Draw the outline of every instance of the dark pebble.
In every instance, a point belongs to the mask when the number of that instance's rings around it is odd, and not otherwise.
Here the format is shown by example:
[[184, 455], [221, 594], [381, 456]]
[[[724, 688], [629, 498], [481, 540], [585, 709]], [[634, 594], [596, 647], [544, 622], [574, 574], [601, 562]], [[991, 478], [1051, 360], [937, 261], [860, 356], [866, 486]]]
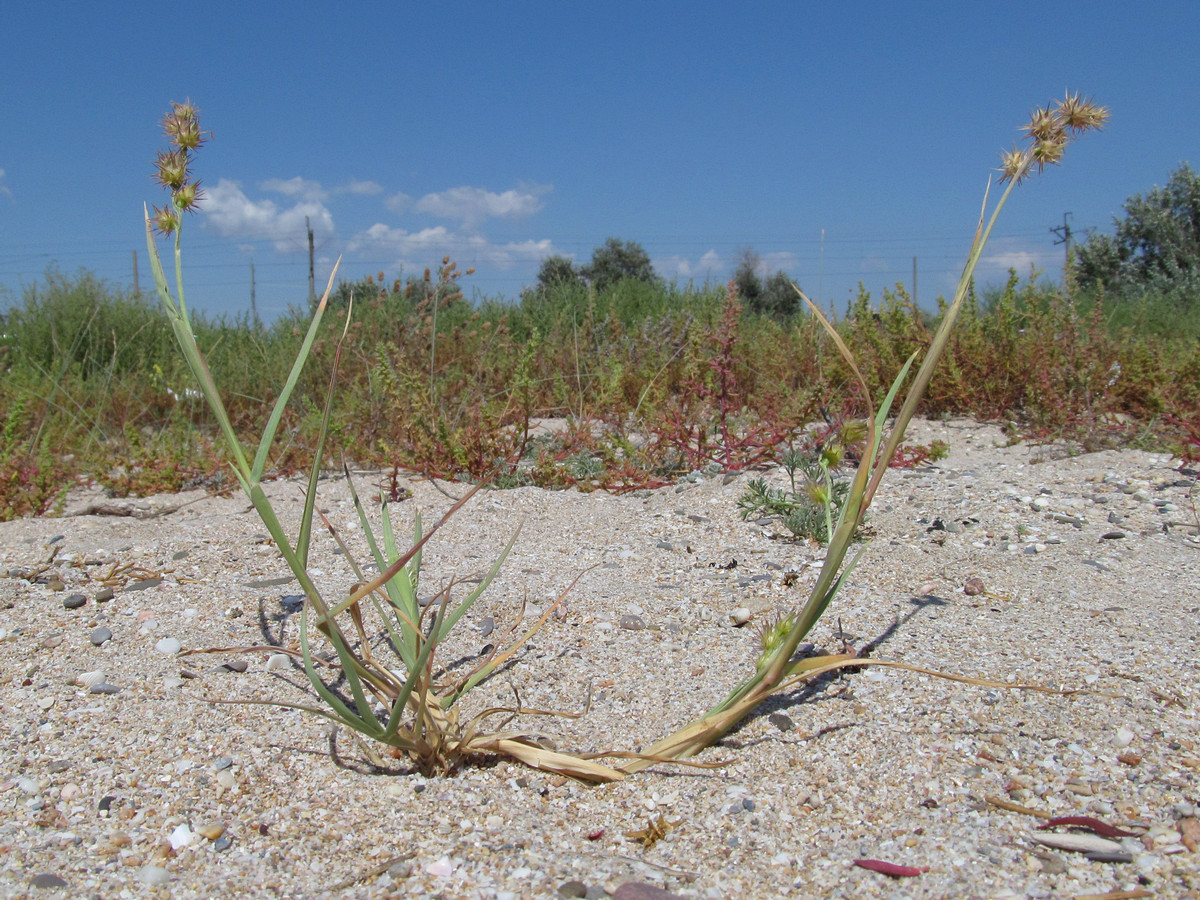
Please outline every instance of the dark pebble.
[[558, 887], [557, 893], [560, 897], [569, 898], [582, 898], [586, 897], [587, 891], [587, 885], [580, 881], [576, 880], [572, 880], [563, 883]]
[[185, 549], [185, 550], [176, 551], [172, 556], [172, 560], [180, 560], [185, 558], [189, 555], [189, 551]]
[[47, 771], [53, 774], [62, 773], [70, 768], [70, 762], [67, 760], [52, 760], [47, 766]]
[[247, 671], [248, 667], [248, 662], [244, 659], [239, 658], [226, 661], [219, 667], [231, 672], [239, 673], [243, 673]]
[[480, 621], [479, 628], [480, 636], [484, 638], [488, 637], [493, 632], [495, 625], [494, 617], [488, 616]]
[[107, 795], [99, 801], [98, 808], [99, 812], [108, 812], [110, 809], [112, 804], [117, 798], [112, 795]]
[[40, 873], [32, 878], [30, 883], [32, 887], [46, 889], [44, 888], [59, 889], [67, 887], [67, 883], [64, 879], [57, 875], [52, 873]]
[[233, 844], [233, 840], [229, 835], [225, 834], [212, 843], [213, 849], [218, 852], [228, 849]]
[[621, 628], [628, 630], [642, 630], [647, 627], [645, 621], [639, 616], [630, 614], [621, 616], [618, 623]]
[[98, 603], [110, 601], [114, 595], [114, 590], [110, 587], [106, 586], [101, 588], [95, 593], [94, 598]]
[[768, 718], [770, 722], [782, 732], [790, 731], [794, 726], [794, 722], [786, 715], [782, 713], [771, 713]]
[[756, 583], [769, 582], [772, 580], [772, 576], [766, 573], [743, 578], [737, 580], [737, 585], [741, 587], [749, 586]]
[[1115, 851], [1112, 852], [1094, 852], [1086, 854], [1086, 858], [1092, 861], [1123, 864], [1131, 863], [1134, 859], [1130, 853]]
[[742, 806], [745, 811], [753, 812], [756, 808], [756, 804], [753, 800], [748, 798], [744, 798], [742, 802]]
[[[656, 543], [656, 548], [671, 551], [674, 549], [672, 544], [666, 540], [661, 540]], [[569, 884], [576, 882], [568, 882]]]
[[89, 693], [94, 694], [106, 695], [115, 694], [121, 691], [121, 687], [105, 683], [95, 685], [89, 689]]
[[298, 612], [302, 609], [305, 599], [305, 595], [285, 595], [281, 597], [281, 604], [285, 611], [292, 613]]
[[986, 589], [983, 580], [975, 575], [965, 580], [963, 591], [967, 596], [976, 596], [985, 593]]
[[126, 592], [140, 591], [155, 587], [163, 583], [161, 578], [148, 578], [131, 583], [124, 588]]
[[1101, 535], [1101, 540], [1112, 540], [1123, 539], [1127, 536], [1124, 532], [1118, 531], [1111, 531]]
[[678, 895], [655, 886], [643, 883], [635, 883], [631, 882], [619, 886], [612, 896], [613, 900], [682, 900]]
[[63, 603], [64, 608], [71, 610], [81, 608], [86, 604], [87, 600], [85, 595], [78, 593], [73, 593], [64, 598]]
[[91, 643], [96, 646], [101, 646], [112, 639], [113, 635], [110, 629], [106, 627], [98, 627], [91, 632], [90, 637]]

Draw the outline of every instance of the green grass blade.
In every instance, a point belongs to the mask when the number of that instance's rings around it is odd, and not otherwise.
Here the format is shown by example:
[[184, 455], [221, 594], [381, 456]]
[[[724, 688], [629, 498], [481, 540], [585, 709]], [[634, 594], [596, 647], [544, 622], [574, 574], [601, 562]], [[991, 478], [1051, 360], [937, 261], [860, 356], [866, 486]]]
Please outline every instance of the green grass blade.
[[327, 288], [319, 303], [311, 321], [300, 350], [294, 362], [284, 386], [275, 403], [259, 444], [251, 472], [253, 481], [260, 480], [265, 469], [270, 448], [273, 443], [284, 412], [305, 365], [316, 337], [341, 260], [340, 256], [333, 268]]

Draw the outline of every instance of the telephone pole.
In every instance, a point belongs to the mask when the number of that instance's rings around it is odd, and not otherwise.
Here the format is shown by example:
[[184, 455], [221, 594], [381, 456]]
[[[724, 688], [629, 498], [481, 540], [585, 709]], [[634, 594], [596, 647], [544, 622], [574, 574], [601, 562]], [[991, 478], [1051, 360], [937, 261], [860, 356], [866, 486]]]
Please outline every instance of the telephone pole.
[[135, 297], [140, 297], [140, 285], [138, 269], [138, 262], [137, 251], [135, 248], [132, 252], [132, 256], [133, 276]]
[[1063, 225], [1050, 228], [1050, 231], [1056, 235], [1059, 239], [1054, 241], [1054, 245], [1065, 244], [1064, 263], [1064, 272], [1070, 264], [1070, 252], [1072, 237], [1072, 232], [1068, 220], [1069, 217], [1073, 217], [1073, 213], [1067, 211], [1063, 216]]

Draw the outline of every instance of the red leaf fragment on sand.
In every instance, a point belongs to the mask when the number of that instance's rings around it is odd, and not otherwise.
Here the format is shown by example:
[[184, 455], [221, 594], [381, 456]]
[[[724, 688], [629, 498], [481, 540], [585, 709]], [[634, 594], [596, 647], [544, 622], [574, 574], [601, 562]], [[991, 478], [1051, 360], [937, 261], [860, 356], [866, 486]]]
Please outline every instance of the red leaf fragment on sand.
[[594, 841], [600, 839], [605, 833], [605, 828], [601, 828], [590, 832], [587, 835], [587, 839], [590, 841]]
[[1053, 818], [1039, 826], [1040, 831], [1060, 826], [1073, 826], [1087, 829], [1098, 835], [1111, 838], [1130, 837], [1138, 836], [1131, 832], [1123, 830], [1090, 816], [1065, 816]]
[[854, 865], [873, 871], [893, 877], [914, 877], [930, 870], [928, 866], [918, 867], [906, 866], [875, 859], [859, 859], [854, 861]]

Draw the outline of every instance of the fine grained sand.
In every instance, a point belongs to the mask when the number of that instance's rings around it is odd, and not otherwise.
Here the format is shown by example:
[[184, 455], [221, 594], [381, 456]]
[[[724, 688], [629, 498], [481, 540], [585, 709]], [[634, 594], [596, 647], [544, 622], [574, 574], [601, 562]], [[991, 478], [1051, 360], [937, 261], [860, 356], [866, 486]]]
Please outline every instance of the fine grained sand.
[[[1198, 875], [1200, 553], [1188, 488], [1175, 460], [1135, 450], [1076, 455], [1006, 442], [992, 426], [920, 422], [914, 439], [949, 441], [950, 457], [926, 469], [890, 472], [870, 517], [871, 545], [813, 639], [826, 649], [878, 640], [875, 657], [983, 678], [1093, 691], [1068, 695], [974, 686], [878, 667], [779, 698], [702, 759], [726, 764], [706, 771], [664, 764], [616, 784], [590, 787], [503, 761], [465, 768], [447, 780], [371, 769], [359, 744], [321, 719], [278, 707], [205, 704], [204, 698], [304, 700], [298, 672], [267, 672], [265, 654], [164, 655], [155, 644], [174, 637], [185, 650], [295, 640], [297, 588], [244, 499], [187, 495], [105, 503], [152, 509], [201, 498], [154, 519], [71, 514], [99, 498], [71, 497], [66, 516], [0, 523], [0, 757], [0, 889], [5, 896], [134, 897], [362, 896], [543, 897], [576, 880], [598, 897], [628, 881], [654, 884], [685, 897], [1065, 897], [1131, 890], [1122, 896], [1197, 897]], [[747, 479], [715, 477], [632, 497], [523, 489], [478, 495], [426, 548], [425, 586], [486, 569], [519, 523], [525, 525], [500, 577], [461, 626], [448, 658], [479, 653], [483, 617], [508, 625], [524, 599], [541, 608], [581, 572], [563, 621], [552, 620], [513, 667], [466, 700], [466, 712], [511, 700], [514, 686], [527, 706], [578, 710], [594, 685], [586, 717], [537, 721], [566, 750], [642, 747], [702, 713], [750, 670], [757, 641], [755, 625], [728, 627], [728, 613], [747, 606], [758, 621], [803, 599], [816, 573], [817, 548], [783, 539], [780, 526], [742, 522], [735, 505]], [[1139, 834], [1119, 842], [1126, 862], [1099, 861], [1034, 843], [1041, 819], [996, 805], [990, 797], [1053, 815], [1091, 815]], [[344, 481], [323, 482], [319, 502], [358, 553], [363, 548]], [[311, 561], [324, 588], [339, 593], [353, 580], [329, 541], [319, 539]], [[418, 506], [429, 523], [450, 501], [418, 480], [397, 513], [407, 523]], [[898, 880], [851, 864], [867, 857], [929, 869], [920, 876]], [[626, 836], [662, 816], [675, 827], [649, 849]], [[301, 509], [298, 483], [270, 485], [290, 519]], [[115, 596], [98, 602], [98, 580], [115, 569]], [[117, 693], [92, 693], [77, 680], [84, 673], [111, 686]], [[985, 594], [963, 592], [969, 577], [982, 579]], [[113, 638], [95, 647], [89, 636], [103, 626]], [[57, 549], [50, 567], [32, 582], [26, 578]], [[621, 616], [639, 616], [646, 629], [623, 628]], [[85, 595], [82, 608], [64, 608], [70, 593]]]

